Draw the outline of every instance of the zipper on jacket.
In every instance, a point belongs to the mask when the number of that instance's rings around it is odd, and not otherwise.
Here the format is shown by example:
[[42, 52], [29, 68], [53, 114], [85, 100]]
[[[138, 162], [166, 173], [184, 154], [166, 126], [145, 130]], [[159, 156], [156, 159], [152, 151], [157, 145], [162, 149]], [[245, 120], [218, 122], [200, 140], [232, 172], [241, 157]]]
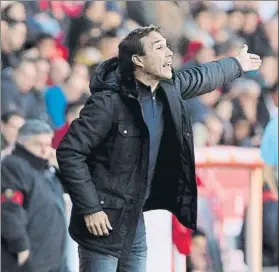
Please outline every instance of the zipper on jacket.
[[156, 116], [155, 117], [156, 113], [156, 98], [154, 93], [152, 93], [152, 107], [153, 115], [154, 119]]
[[[142, 167], [142, 177], [144, 178], [144, 182], [141, 188], [147, 188], [148, 178], [148, 172], [149, 158], [150, 138], [149, 131], [147, 126], [144, 120], [143, 110], [139, 101], [134, 97], [130, 95], [127, 95], [131, 98], [136, 100], [141, 110], [142, 119], [147, 131], [148, 135], [147, 140], [148, 138], [147, 149], [146, 147], [143, 151], [143, 157], [146, 156], [146, 163], [145, 167]], [[131, 242], [129, 242], [133, 233], [134, 236], [136, 232], [132, 233], [134, 232], [129, 232], [129, 233], [126, 240], [127, 242], [123, 250], [126, 251], [130, 246], [131, 248]], [[146, 190], [141, 190], [141, 192], [138, 199], [137, 198], [139, 205], [143, 199], [145, 199]], [[135, 227], [139, 218], [137, 218], [132, 220], [132, 225], [135, 224]], [[136, 227], [135, 230], [136, 231]]]

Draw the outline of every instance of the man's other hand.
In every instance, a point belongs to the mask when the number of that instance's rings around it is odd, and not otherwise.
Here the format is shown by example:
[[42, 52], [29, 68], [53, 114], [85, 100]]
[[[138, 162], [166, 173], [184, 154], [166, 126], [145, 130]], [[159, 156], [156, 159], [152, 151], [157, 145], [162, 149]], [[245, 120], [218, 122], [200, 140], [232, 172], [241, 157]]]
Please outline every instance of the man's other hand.
[[93, 235], [100, 236], [109, 235], [109, 230], [112, 230], [112, 227], [109, 221], [108, 217], [106, 213], [102, 211], [92, 214], [88, 215], [86, 215], [84, 217], [86, 224], [87, 227], [90, 233], [95, 234]]
[[18, 262], [19, 266], [22, 266], [27, 260], [29, 258], [30, 252], [29, 250], [23, 250], [25, 251], [18, 252], [17, 255]]
[[243, 48], [241, 49], [239, 54], [236, 58], [239, 62], [241, 65], [244, 72], [250, 71], [253, 70], [258, 70], [260, 67], [262, 63], [262, 61], [258, 55], [248, 53], [248, 46], [245, 44]]

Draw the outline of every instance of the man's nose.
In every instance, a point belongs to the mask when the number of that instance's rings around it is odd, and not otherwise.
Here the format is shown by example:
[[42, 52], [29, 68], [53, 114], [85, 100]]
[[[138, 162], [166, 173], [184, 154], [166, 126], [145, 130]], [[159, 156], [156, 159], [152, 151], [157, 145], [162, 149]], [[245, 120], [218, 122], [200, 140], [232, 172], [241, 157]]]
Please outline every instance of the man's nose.
[[173, 56], [173, 53], [171, 49], [169, 47], [168, 49], [167, 56], [169, 57]]

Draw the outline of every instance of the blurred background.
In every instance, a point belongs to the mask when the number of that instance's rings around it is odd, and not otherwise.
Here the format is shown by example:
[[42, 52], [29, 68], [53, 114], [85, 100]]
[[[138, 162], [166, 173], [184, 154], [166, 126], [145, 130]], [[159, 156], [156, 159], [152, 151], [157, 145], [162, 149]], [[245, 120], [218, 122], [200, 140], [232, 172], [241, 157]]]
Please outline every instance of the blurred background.
[[[174, 53], [174, 67], [176, 71], [183, 71], [200, 64], [225, 57], [236, 56], [243, 45], [247, 44], [251, 53], [258, 54], [264, 61], [259, 71], [249, 72], [229, 85], [202, 96], [189, 100], [193, 125], [195, 146], [199, 149], [215, 147], [240, 147], [254, 150], [260, 148], [265, 129], [270, 120], [278, 115], [278, 1], [272, 1], [88, 1], [37, 1], [21, 2], [17, 1], [1, 1], [1, 149], [2, 157], [11, 151], [17, 138], [17, 132], [27, 119], [39, 119], [48, 122], [54, 130], [53, 148], [56, 148], [72, 121], [79, 116], [79, 112], [89, 95], [89, 84], [90, 76], [99, 63], [118, 54], [118, 44], [125, 35], [138, 26], [153, 24], [160, 26]], [[193, 233], [181, 227], [175, 218], [171, 218], [171, 238], [178, 255], [186, 256], [192, 263], [205, 261], [206, 267], [196, 271], [246, 271], [244, 248], [242, 235], [243, 223], [249, 195], [249, 175], [243, 175], [232, 167], [221, 172], [219, 168], [198, 169], [199, 199], [199, 232]], [[278, 266], [278, 240], [274, 237], [275, 245], [267, 245], [268, 251], [274, 257], [266, 266]], [[173, 266], [169, 270], [151, 269], [149, 271], [187, 271]], [[271, 224], [278, 224], [278, 219], [267, 217]], [[278, 210], [278, 197], [272, 207]], [[69, 247], [69, 257], [76, 253]]]

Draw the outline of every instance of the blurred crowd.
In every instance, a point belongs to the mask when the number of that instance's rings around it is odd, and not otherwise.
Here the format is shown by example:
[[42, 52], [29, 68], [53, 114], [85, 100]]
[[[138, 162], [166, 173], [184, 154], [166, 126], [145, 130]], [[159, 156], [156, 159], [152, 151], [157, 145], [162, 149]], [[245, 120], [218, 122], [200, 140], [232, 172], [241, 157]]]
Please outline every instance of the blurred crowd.
[[189, 101], [190, 105], [196, 146], [229, 145], [258, 147], [266, 124], [278, 111], [278, 12], [276, 6], [268, 15], [260, 13], [261, 1], [226, 1], [228, 5], [223, 6], [216, 1], [151, 1], [145, 2], [133, 1], [1, 1], [1, 59], [1, 124], [2, 128], [1, 151], [15, 141], [18, 128], [28, 119], [40, 119], [48, 122], [56, 131], [52, 146], [57, 146], [72, 120], [77, 117], [82, 106], [89, 95], [89, 82], [91, 74], [99, 63], [118, 54], [118, 42], [131, 30], [140, 25], [154, 24], [161, 26], [164, 34], [169, 39], [170, 45], [175, 54], [174, 67], [176, 71], [185, 70], [199, 64], [225, 57], [236, 55], [245, 42], [249, 46], [250, 52], [260, 55], [263, 60], [263, 64], [259, 71], [250, 72], [230, 85]]

